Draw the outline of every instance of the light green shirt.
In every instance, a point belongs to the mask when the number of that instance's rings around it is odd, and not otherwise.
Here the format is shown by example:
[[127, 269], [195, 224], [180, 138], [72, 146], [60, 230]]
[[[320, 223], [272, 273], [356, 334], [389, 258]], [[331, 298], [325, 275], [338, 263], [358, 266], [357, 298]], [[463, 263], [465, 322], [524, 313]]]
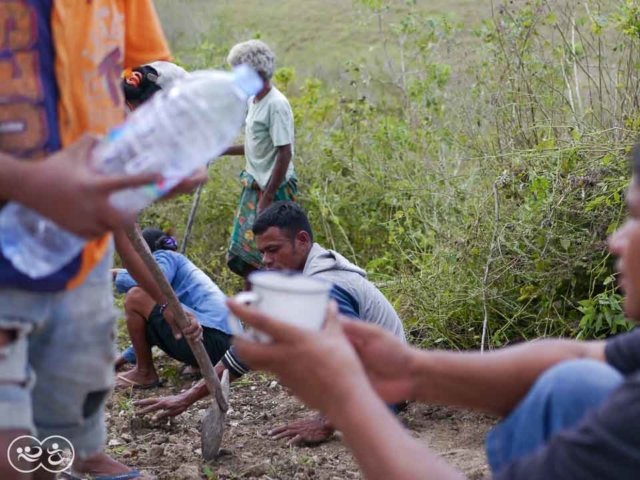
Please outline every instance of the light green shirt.
[[277, 147], [291, 145], [292, 159], [287, 170], [285, 179], [288, 180], [294, 173], [293, 161], [294, 149], [294, 121], [291, 107], [286, 97], [273, 86], [269, 93], [256, 104], [253, 97], [249, 99], [249, 106], [245, 128], [245, 145], [246, 171], [252, 175], [262, 190], [266, 189], [272, 174], [277, 158]]

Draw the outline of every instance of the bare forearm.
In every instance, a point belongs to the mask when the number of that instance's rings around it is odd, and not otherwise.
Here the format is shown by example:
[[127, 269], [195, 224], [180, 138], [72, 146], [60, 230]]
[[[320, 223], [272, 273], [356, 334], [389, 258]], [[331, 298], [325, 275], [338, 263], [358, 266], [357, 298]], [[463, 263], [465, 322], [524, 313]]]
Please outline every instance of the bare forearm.
[[358, 388], [354, 387], [354, 393], [350, 399], [335, 406], [328, 414], [333, 426], [342, 432], [345, 442], [352, 451], [368, 480], [383, 480], [392, 479], [396, 480], [431, 479], [445, 480], [462, 479], [462, 475], [439, 458], [424, 445], [413, 438], [398, 422], [384, 403], [378, 398], [370, 387], [366, 383]]
[[205, 382], [206, 381], [202, 380], [188, 390], [185, 394], [185, 400], [188, 402], [189, 406], [195, 403], [201, 399], [205, 398], [210, 395]]
[[[208, 396], [209, 392], [205, 382], [202, 380], [195, 385], [185, 393], [185, 397], [189, 403], [191, 405], [199, 400], [204, 398]], [[214, 368], [216, 375], [221, 379], [225, 369], [225, 365], [218, 361]], [[229, 381], [230, 383], [236, 380], [238, 377], [230, 373], [229, 374]]]
[[265, 190], [264, 195], [272, 201], [276, 193], [285, 180], [287, 171], [292, 157], [291, 149], [289, 145], [286, 147], [281, 147], [278, 151], [276, 162], [269, 182]]
[[25, 188], [26, 182], [34, 168], [38, 167], [34, 164], [20, 160], [4, 153], [0, 153], [0, 169], [4, 172], [0, 176], [0, 200], [7, 201], [18, 201], [24, 204], [29, 189]]
[[123, 265], [138, 285], [142, 289], [151, 296], [156, 303], [161, 304], [166, 302], [165, 297], [153, 278], [143, 261], [133, 247], [124, 230], [119, 230], [114, 233], [115, 246]]
[[474, 353], [431, 352], [415, 350], [413, 356], [411, 375], [415, 379], [414, 392], [415, 399], [433, 404], [454, 405], [482, 411], [496, 415], [505, 416], [514, 408], [529, 390], [538, 377], [549, 368], [562, 361], [579, 358], [590, 358], [604, 361], [604, 342], [580, 342], [564, 340], [544, 340], [524, 344], [486, 354]]
[[244, 145], [235, 145], [230, 147], [222, 154], [225, 155], [234, 156], [238, 156], [245, 155], [245, 149]]

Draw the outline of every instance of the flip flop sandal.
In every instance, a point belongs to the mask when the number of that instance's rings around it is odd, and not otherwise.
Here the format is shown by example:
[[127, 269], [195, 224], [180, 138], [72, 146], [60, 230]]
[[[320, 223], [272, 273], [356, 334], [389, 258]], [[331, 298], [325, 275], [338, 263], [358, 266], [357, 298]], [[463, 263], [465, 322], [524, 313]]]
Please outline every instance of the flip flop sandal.
[[158, 379], [157, 381], [147, 385], [143, 385], [139, 383], [129, 379], [123, 375], [117, 375], [117, 379], [118, 379], [126, 383], [128, 385], [117, 385], [116, 383], [116, 388], [131, 388], [135, 390], [145, 390], [157, 388], [163, 385], [164, 381], [162, 379]]
[[[123, 474], [112, 476], [103, 476], [97, 477], [93, 476], [89, 477], [93, 480], [128, 480], [133, 479], [142, 478], [140, 472], [134, 469], [131, 472]], [[62, 479], [67, 480], [82, 480], [85, 478], [89, 478], [82, 475], [76, 477], [75, 474], [64, 472], [61, 477]]]
[[179, 378], [182, 380], [198, 380], [202, 378], [202, 375], [200, 371], [187, 371], [188, 367], [182, 369], [180, 373]]

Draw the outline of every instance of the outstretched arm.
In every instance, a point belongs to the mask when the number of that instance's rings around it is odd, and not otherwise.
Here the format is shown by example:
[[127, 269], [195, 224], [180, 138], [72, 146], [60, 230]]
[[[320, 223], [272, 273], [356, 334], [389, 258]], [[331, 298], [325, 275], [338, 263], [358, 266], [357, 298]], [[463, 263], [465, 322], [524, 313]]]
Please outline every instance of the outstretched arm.
[[333, 303], [324, 330], [319, 332], [312, 332], [294, 327], [265, 316], [253, 308], [229, 300], [229, 305], [233, 313], [247, 324], [267, 334], [274, 340], [270, 344], [260, 344], [238, 339], [236, 345], [240, 355], [254, 368], [275, 372], [287, 386], [308, 405], [325, 412], [331, 421], [343, 434], [344, 440], [353, 452], [367, 479], [372, 480], [394, 479], [398, 480], [429, 479], [450, 480], [463, 478], [459, 472], [441, 460], [406, 431], [374, 391], [369, 382], [355, 351], [343, 333], [337, 315], [337, 307]]
[[[173, 417], [179, 415], [188, 409], [188, 408], [199, 400], [209, 396], [209, 392], [204, 380], [202, 380], [188, 390], [178, 395], [163, 397], [145, 399], [134, 402], [134, 406], [141, 407], [137, 414], [142, 415], [155, 413], [153, 418], [157, 420], [168, 417]], [[220, 361], [214, 368], [217, 376], [221, 379], [225, 368]], [[230, 372], [229, 381], [232, 382], [238, 378]]]
[[432, 479], [444, 480], [463, 479], [463, 475], [432, 452], [423, 444], [409, 435], [383, 402], [379, 398], [367, 382], [363, 382], [355, 387], [351, 396], [341, 403], [333, 403], [328, 412], [328, 416], [337, 429], [341, 431], [345, 442], [352, 451], [368, 480], [382, 480], [393, 479], [397, 480]]
[[29, 162], [0, 152], [0, 167], [2, 171], [0, 178], [0, 201], [16, 201], [50, 219], [66, 230], [83, 238], [98, 238], [116, 228], [134, 222], [134, 216], [118, 211], [109, 200], [112, 193], [121, 189], [137, 187], [158, 180], [158, 176], [154, 174], [143, 174], [134, 176], [120, 175], [102, 175], [90, 169], [88, 160], [97, 141], [96, 137], [85, 135], [73, 144], [38, 162]]
[[532, 342], [483, 355], [479, 353], [423, 352], [415, 351], [411, 372], [415, 380], [416, 399], [434, 404], [457, 405], [503, 416], [508, 415], [526, 394], [541, 374], [554, 365], [563, 361], [580, 358], [590, 358], [604, 361], [604, 342], [581, 342], [566, 340], [544, 340], [536, 342]]
[[20, 196], [21, 191], [27, 194], [23, 186], [28, 179], [36, 172], [33, 165], [25, 161], [21, 161], [11, 156], [0, 152], [0, 167], [4, 173], [0, 177], [0, 200], [8, 201], [9, 200], [17, 200]]
[[361, 322], [344, 322], [342, 327], [359, 354], [361, 359], [379, 394], [387, 401], [418, 400], [433, 404], [460, 406], [502, 416], [507, 415], [522, 398], [541, 374], [553, 365], [566, 360], [581, 358], [588, 358], [605, 361], [605, 342], [582, 342], [566, 340], [543, 340], [520, 345], [485, 354], [431, 351], [423, 351], [406, 346], [392, 336], [378, 328]]

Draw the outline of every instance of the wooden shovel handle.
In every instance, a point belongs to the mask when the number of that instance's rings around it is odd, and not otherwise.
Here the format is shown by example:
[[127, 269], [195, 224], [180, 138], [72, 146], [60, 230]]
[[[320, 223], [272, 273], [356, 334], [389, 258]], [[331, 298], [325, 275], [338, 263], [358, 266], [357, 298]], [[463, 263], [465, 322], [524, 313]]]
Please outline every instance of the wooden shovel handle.
[[[136, 226], [125, 228], [126, 234], [135, 249], [149, 270], [154, 280], [165, 297], [168, 304], [168, 308], [171, 308], [178, 326], [182, 330], [189, 326], [190, 322], [168, 281], [149, 250], [147, 245], [140, 232]], [[209, 391], [216, 400], [218, 405], [223, 412], [227, 412], [228, 408], [228, 402], [224, 395], [220, 382], [209, 357], [201, 340], [195, 341], [185, 337], [186, 338], [199, 366], [204, 380]]]

